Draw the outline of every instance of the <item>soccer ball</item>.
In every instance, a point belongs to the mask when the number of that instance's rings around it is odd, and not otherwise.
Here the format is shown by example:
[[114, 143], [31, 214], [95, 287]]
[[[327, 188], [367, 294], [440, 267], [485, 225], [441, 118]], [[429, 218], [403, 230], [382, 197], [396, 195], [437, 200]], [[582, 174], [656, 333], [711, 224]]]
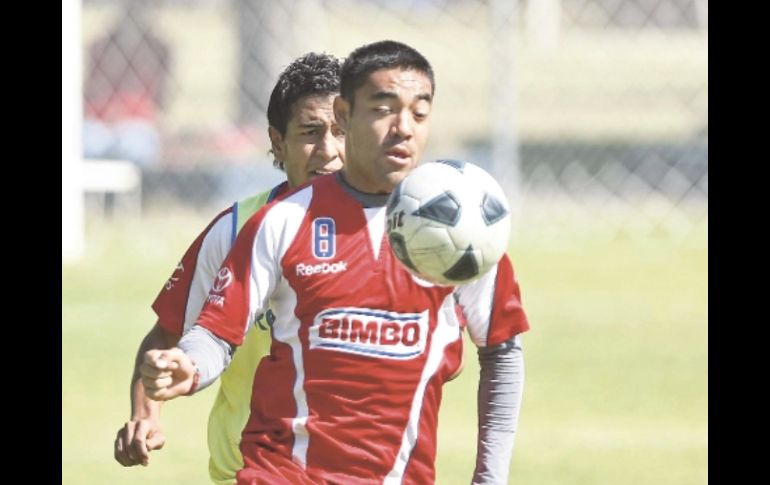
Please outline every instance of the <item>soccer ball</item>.
[[488, 172], [471, 163], [453, 160], [438, 160], [420, 165], [401, 181], [389, 198], [386, 210], [389, 242], [395, 256], [414, 275], [425, 280], [442, 285], [456, 285], [478, 279], [500, 260], [508, 245], [510, 229], [510, 208], [502, 188]]

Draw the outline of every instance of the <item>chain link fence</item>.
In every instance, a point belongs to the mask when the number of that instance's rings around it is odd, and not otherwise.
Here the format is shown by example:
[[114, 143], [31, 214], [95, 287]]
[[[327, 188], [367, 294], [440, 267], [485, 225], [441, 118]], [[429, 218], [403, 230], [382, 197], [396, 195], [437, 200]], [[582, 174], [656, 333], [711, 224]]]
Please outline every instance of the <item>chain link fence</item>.
[[463, 158], [489, 169], [507, 186], [516, 206], [515, 226], [519, 233], [539, 238], [583, 231], [614, 237], [627, 233], [684, 237], [707, 224], [708, 164], [707, 1], [694, 0], [344, 0], [138, 0], [131, 2], [83, 0], [84, 117], [84, 150], [86, 157], [128, 159], [141, 166], [143, 202], [146, 208], [185, 206], [210, 214], [238, 198], [260, 191], [283, 179], [269, 158], [265, 108], [278, 72], [294, 58], [310, 50], [325, 51], [342, 57], [359, 45], [386, 38], [404, 41], [424, 53], [435, 67], [437, 83], [432, 135], [426, 158]]

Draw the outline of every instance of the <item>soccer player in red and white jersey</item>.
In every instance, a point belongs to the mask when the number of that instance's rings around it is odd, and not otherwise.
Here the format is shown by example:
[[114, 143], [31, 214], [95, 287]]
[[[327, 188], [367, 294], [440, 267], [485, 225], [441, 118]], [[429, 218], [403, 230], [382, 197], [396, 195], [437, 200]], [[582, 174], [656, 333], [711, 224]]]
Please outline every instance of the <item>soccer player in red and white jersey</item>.
[[237, 475], [238, 484], [309, 484], [432, 483], [435, 478], [437, 419], [443, 386], [460, 364], [461, 331], [453, 310], [456, 301], [462, 308], [480, 359], [478, 455], [472, 483], [506, 483], [521, 401], [523, 382], [523, 357], [519, 334], [529, 329], [510, 259], [505, 255], [492, 270], [474, 282], [455, 287], [437, 286], [410, 275], [392, 254], [385, 232], [387, 196], [418, 162], [427, 141], [435, 83], [431, 66], [419, 52], [399, 42], [383, 41], [357, 48], [343, 63], [340, 97], [334, 100], [335, 115], [346, 134], [346, 163], [339, 173], [324, 176], [269, 203], [247, 222], [219, 271], [197, 323], [172, 350], [149, 350], [140, 369], [147, 393], [152, 399], [165, 400], [194, 392], [210, 384], [225, 368], [254, 316], [270, 306], [275, 309], [270, 357], [261, 360], [254, 378], [250, 414], [240, 442], [245, 466]]
[[[152, 348], [174, 347], [186, 329], [191, 327], [199, 313], [213, 281], [238, 232], [249, 218], [267, 202], [315, 177], [340, 170], [344, 159], [344, 136], [333, 120], [333, 99], [339, 92], [340, 60], [328, 54], [309, 53], [293, 61], [280, 75], [271, 95], [268, 106], [269, 135], [276, 166], [287, 173], [287, 181], [270, 190], [238, 202], [218, 215], [191, 245], [152, 305], [159, 319], [141, 343], [131, 388], [132, 415], [130, 420], [119, 430], [114, 446], [116, 460], [125, 466], [149, 463], [149, 451], [161, 448], [165, 441], [159, 422], [160, 403], [147, 398], [139, 376], [138, 367], [144, 352]], [[269, 352], [269, 326], [263, 321], [255, 325], [221, 380], [221, 385], [209, 419], [208, 441], [210, 456], [209, 472], [214, 483], [233, 483], [236, 471], [244, 466], [238, 446], [242, 429], [248, 417], [252, 383], [258, 360]]]

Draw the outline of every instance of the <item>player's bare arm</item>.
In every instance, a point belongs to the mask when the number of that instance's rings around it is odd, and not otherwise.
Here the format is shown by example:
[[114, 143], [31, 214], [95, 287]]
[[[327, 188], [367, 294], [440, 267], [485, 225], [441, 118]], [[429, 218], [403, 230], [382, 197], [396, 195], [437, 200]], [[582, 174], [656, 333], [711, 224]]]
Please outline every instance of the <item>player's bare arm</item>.
[[131, 382], [131, 418], [118, 431], [114, 446], [114, 457], [122, 466], [149, 465], [149, 452], [164, 447], [165, 439], [160, 423], [160, 412], [161, 402], [152, 400], [147, 397], [140, 375], [139, 368], [142, 364], [145, 352], [154, 348], [162, 349], [174, 347], [179, 337], [168, 332], [156, 323], [142, 341], [136, 355], [134, 370]]

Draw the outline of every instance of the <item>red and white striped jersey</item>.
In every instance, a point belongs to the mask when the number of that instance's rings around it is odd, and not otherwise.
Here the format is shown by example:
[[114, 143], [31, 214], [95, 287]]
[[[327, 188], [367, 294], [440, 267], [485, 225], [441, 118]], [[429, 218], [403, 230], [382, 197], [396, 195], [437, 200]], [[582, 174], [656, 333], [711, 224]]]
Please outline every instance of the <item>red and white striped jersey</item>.
[[365, 208], [342, 188], [336, 176], [329, 174], [266, 206], [246, 223], [218, 274], [197, 323], [234, 345], [239, 345], [252, 318], [270, 305], [277, 315], [272, 327], [271, 355], [260, 362], [254, 381], [250, 417], [243, 432], [241, 450], [245, 458], [256, 454], [259, 447], [283, 454], [302, 466], [310, 477], [341, 483], [433, 483], [437, 420], [442, 385], [460, 366], [462, 347], [460, 325], [453, 312], [456, 299], [464, 311], [472, 341], [480, 346], [498, 344], [529, 328], [512, 267], [506, 255], [494, 269], [475, 282], [457, 287], [436, 286], [411, 276], [393, 256], [385, 232], [385, 207]]
[[193, 242], [187, 250], [172, 274], [166, 282], [153, 303], [152, 308], [158, 316], [159, 325], [173, 335], [181, 336], [194, 322], [202, 307], [209, 289], [218, 269], [231, 247], [232, 208], [228, 208], [217, 215]]
[[189, 247], [151, 306], [158, 316], [159, 325], [173, 335], [181, 336], [195, 321], [201, 310], [212, 283], [224, 259], [232, 247], [237, 233], [241, 228], [244, 214], [249, 217], [266, 203], [288, 192], [288, 184], [284, 182], [267, 191], [235, 203], [218, 214], [198, 236]]

